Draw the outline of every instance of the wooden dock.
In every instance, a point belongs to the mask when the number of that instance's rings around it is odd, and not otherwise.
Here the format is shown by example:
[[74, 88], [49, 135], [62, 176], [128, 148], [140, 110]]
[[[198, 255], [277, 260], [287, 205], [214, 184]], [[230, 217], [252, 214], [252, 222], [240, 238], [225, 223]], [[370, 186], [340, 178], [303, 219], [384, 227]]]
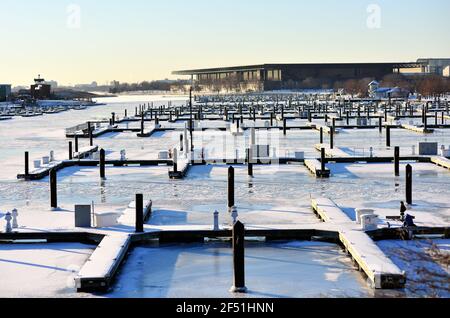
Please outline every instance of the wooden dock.
[[441, 157], [435, 156], [430, 158], [431, 162], [437, 165], [438, 166], [448, 169], [450, 169], [450, 160], [444, 157]]
[[401, 127], [404, 129], [419, 133], [423, 134], [427, 134], [435, 132], [434, 131], [433, 129], [422, 127], [412, 125], [404, 124]]
[[[191, 163], [189, 159], [184, 159], [186, 158], [181, 159], [181, 157], [178, 161], [177, 167], [177, 171], [174, 171], [174, 168], [170, 169], [169, 172], [169, 178], [172, 179], [181, 179], [185, 178], [191, 166]], [[174, 163], [172, 166], [173, 167]]]
[[319, 178], [329, 178], [331, 173], [329, 169], [327, 168], [324, 169], [326, 170], [322, 170], [322, 165], [320, 161], [315, 159], [311, 160], [305, 160], [304, 163], [306, 167], [310, 170], [312, 174]]
[[376, 289], [388, 289], [403, 288], [406, 283], [406, 276], [381, 250], [365, 232], [357, 228], [357, 226], [332, 200], [325, 198], [313, 199], [311, 203], [313, 209], [323, 221], [332, 223], [339, 226], [339, 238], [345, 249], [351, 256], [354, 261], [358, 264], [359, 269], [365, 273]]
[[341, 158], [350, 157], [350, 155], [342, 150], [338, 147], [334, 147], [332, 150], [328, 144], [316, 144], [315, 147], [316, 150], [320, 152], [323, 147], [325, 150], [326, 157], [331, 158]]
[[44, 165], [40, 168], [32, 171], [27, 175], [23, 174], [18, 174], [16, 179], [22, 179], [28, 181], [33, 181], [40, 180], [48, 176], [51, 170], [55, 169], [58, 171], [65, 168], [69, 166], [74, 166], [70, 163], [76, 162], [85, 158], [98, 151], [98, 146], [94, 146], [92, 147], [87, 147], [80, 150], [79, 152], [74, 154], [74, 160], [54, 161], [46, 165]]
[[82, 268], [75, 279], [77, 289], [79, 292], [106, 291], [111, 285], [117, 271], [125, 257], [131, 245], [131, 235], [116, 235], [114, 236], [105, 236], [104, 238]]
[[[124, 211], [118, 220], [119, 224], [130, 226], [135, 226], [136, 216], [136, 202], [134, 201], [129, 204], [129, 206]], [[144, 204], [143, 217], [144, 222], [147, 222], [150, 217], [151, 217], [152, 213], [152, 209], [153, 203], [151, 200], [147, 200]]]

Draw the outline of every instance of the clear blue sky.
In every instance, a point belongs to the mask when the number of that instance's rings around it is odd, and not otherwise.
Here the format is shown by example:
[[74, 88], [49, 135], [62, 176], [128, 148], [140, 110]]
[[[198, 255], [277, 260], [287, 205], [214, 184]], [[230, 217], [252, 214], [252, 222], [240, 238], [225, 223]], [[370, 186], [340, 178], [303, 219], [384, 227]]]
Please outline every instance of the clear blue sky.
[[[0, 0], [0, 37], [1, 41], [0, 58], [1, 63], [0, 82], [17, 84], [29, 84], [31, 79], [40, 72], [47, 79], [52, 79], [64, 84], [97, 81], [101, 83], [112, 80], [127, 81], [139, 81], [171, 77], [171, 71], [179, 69], [263, 63], [292, 62], [331, 62], [412, 61], [420, 57], [450, 57], [450, 18], [450, 1], [446, 0], [344, 0], [279, 0], [275, 1], [263, 0], [129, 0], [125, 1], [113, 0]], [[374, 3], [381, 7], [381, 29], [371, 29], [367, 27], [367, 6]], [[81, 10], [80, 28], [69, 28], [67, 8], [69, 4], [78, 4]]]

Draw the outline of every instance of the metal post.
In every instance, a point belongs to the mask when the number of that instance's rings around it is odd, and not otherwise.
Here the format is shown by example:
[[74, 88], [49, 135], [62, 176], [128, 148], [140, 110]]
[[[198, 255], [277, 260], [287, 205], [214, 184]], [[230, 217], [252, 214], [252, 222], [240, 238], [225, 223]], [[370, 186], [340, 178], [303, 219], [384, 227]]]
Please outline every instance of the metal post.
[[324, 134], [323, 127], [320, 127], [320, 144], [323, 144], [324, 142]]
[[287, 120], [285, 117], [283, 120], [283, 133], [285, 137], [287, 134]]
[[382, 127], [383, 129], [382, 124], [382, 118], [380, 115], [379, 120], [379, 132], [382, 133]]

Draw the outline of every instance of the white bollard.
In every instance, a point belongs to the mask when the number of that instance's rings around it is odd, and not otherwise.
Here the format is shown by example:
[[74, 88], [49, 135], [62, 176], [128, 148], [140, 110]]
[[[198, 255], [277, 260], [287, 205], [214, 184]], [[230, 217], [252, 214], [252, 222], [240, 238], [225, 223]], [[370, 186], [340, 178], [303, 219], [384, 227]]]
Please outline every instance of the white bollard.
[[12, 228], [11, 223], [12, 217], [10, 212], [8, 212], [5, 217], [5, 219], [7, 223], [6, 222], [6, 227], [5, 232], [8, 233], [12, 233]]
[[233, 220], [233, 225], [237, 222], [238, 216], [238, 212], [236, 207], [235, 206], [233, 207], [232, 208], [231, 216]]
[[17, 209], [13, 209], [12, 212], [12, 227], [13, 229], [17, 229], [19, 227], [17, 218], [19, 214], [18, 215], [18, 211]]
[[213, 215], [214, 215], [214, 229], [212, 230], [217, 231], [219, 231], [220, 230], [219, 225], [219, 212], [216, 210]]

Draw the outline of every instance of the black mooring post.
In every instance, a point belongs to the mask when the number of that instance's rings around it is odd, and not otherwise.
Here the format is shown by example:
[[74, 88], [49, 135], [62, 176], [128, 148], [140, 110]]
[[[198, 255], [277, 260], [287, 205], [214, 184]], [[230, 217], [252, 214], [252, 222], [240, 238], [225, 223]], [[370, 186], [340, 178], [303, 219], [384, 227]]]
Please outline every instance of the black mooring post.
[[138, 233], [143, 233], [144, 231], [144, 209], [143, 194], [136, 194], [135, 207], [136, 205], [136, 217], [135, 232]]
[[191, 152], [194, 152], [194, 146], [193, 129], [193, 121], [192, 119], [189, 121], [190, 125], [189, 123], [190, 129], [190, 138], [191, 148]]
[[58, 206], [57, 201], [57, 173], [55, 169], [52, 169], [50, 172], [49, 176], [50, 182], [50, 200], [51, 208], [53, 209], [57, 209]]
[[386, 147], [391, 147], [391, 128], [388, 124], [386, 127]]
[[283, 120], [283, 133], [285, 137], [287, 134], [287, 120], [285, 117]]
[[270, 114], [270, 126], [273, 127], [274, 115], [274, 114], [272, 111]]
[[331, 127], [330, 132], [330, 149], [334, 149], [334, 127]]
[[178, 173], [178, 150], [175, 148], [173, 152], [173, 169], [174, 173]]
[[113, 111], [112, 115], [111, 120], [112, 125], [115, 125], [115, 115], [116, 115]]
[[180, 134], [180, 151], [183, 152], [184, 150], [184, 138], [183, 134]]
[[379, 131], [381, 134], [383, 129], [382, 125], [383, 121], [381, 115], [379, 118]]
[[100, 177], [101, 179], [105, 179], [105, 151], [106, 150], [102, 149], [100, 151]]
[[412, 205], [412, 166], [408, 164], [406, 167], [406, 202], [410, 205]]
[[435, 124], [437, 127], [438, 123], [438, 113], [436, 110], [435, 115]]
[[321, 148], [321, 169], [323, 173], [326, 169], [326, 153], [325, 148]]
[[141, 135], [144, 135], [145, 126], [144, 119], [144, 112], [142, 112], [141, 115]]
[[75, 153], [78, 153], [79, 152], [79, 148], [78, 135], [75, 135]]
[[324, 142], [324, 134], [323, 127], [320, 127], [320, 144], [323, 144]]
[[228, 170], [228, 208], [231, 209], [235, 204], [235, 191], [234, 187], [235, 173], [234, 169], [231, 165]]
[[234, 270], [233, 285], [231, 291], [235, 293], [245, 293], [247, 290], [245, 284], [245, 227], [239, 220], [234, 224], [232, 233], [233, 237], [232, 239], [233, 243], [233, 266]]
[[395, 169], [395, 176], [398, 177], [400, 176], [400, 147], [396, 146], [398, 147], [395, 147], [394, 159]]
[[73, 158], [73, 146], [71, 141], [69, 141], [69, 160], [72, 160]]
[[127, 110], [126, 108], [124, 112], [126, 113], [124, 113], [124, 117], [127, 118], [128, 117]]
[[88, 122], [88, 132], [90, 143], [91, 148], [93, 145], [93, 134], [91, 124], [91, 122]]
[[29, 152], [27, 152], [29, 151], [25, 152], [25, 168], [24, 166], [25, 170], [25, 176], [28, 176], [29, 174]]
[[248, 172], [248, 176], [253, 177], [253, 159], [251, 153], [251, 149], [247, 149], [247, 156]]
[[348, 110], [346, 113], [346, 123], [348, 127], [350, 123], [350, 114]]

